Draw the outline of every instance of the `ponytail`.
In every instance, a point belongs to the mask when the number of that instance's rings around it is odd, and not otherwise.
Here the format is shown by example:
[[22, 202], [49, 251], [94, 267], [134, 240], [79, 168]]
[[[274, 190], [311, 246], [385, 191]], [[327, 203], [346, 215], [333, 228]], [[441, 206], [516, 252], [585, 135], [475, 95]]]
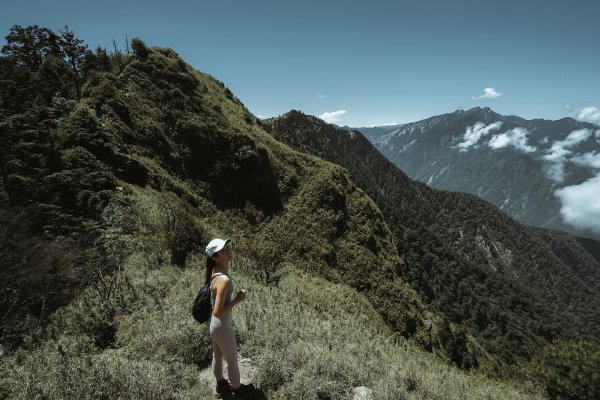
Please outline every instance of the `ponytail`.
[[210, 282], [211, 277], [213, 269], [214, 268], [216, 264], [215, 260], [211, 257], [207, 257], [206, 263], [206, 267], [205, 284]]

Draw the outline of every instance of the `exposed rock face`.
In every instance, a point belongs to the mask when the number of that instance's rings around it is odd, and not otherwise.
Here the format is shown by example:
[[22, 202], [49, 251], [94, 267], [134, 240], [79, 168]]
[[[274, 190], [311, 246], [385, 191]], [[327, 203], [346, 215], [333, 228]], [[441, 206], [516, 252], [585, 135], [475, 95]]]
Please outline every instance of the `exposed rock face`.
[[362, 386], [354, 388], [353, 393], [353, 399], [356, 400], [371, 400], [373, 399], [372, 392], [368, 387], [364, 386]]

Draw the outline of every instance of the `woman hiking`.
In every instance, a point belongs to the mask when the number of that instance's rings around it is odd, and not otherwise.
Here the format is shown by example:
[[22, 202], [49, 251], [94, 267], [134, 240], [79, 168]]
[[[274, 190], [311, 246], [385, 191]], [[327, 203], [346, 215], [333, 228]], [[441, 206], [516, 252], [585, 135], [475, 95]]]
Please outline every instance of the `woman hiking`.
[[[229, 264], [233, 257], [233, 253], [229, 243], [231, 241], [216, 238], [210, 241], [205, 250], [207, 256], [206, 269], [206, 282], [211, 281], [211, 298], [212, 312], [210, 317], [209, 330], [213, 349], [212, 370], [217, 382], [216, 390], [222, 399], [248, 399], [255, 390], [253, 385], [241, 384], [237, 353], [237, 346], [232, 326], [232, 320], [231, 315], [234, 308], [246, 299], [246, 290], [239, 290], [232, 300], [234, 282], [229, 273]], [[223, 377], [223, 358], [225, 358], [228, 368], [228, 380]]]

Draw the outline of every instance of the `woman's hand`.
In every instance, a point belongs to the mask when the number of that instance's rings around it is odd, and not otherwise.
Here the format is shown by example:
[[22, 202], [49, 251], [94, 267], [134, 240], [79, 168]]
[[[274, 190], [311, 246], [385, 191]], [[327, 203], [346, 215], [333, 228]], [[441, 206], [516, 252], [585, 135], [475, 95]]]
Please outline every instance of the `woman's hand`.
[[247, 292], [244, 290], [240, 290], [237, 294], [235, 300], [236, 303], [240, 303], [246, 300]]

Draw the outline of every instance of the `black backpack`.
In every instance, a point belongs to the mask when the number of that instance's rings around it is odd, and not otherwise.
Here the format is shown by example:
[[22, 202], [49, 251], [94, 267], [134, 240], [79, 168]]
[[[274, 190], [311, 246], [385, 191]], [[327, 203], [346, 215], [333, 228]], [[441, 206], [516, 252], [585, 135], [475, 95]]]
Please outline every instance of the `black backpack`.
[[212, 308], [210, 297], [211, 297], [211, 292], [210, 287], [213, 279], [221, 275], [226, 275], [224, 274], [220, 274], [212, 277], [211, 280], [201, 287], [194, 301], [192, 309], [192, 314], [195, 320], [202, 324], [208, 321]]

